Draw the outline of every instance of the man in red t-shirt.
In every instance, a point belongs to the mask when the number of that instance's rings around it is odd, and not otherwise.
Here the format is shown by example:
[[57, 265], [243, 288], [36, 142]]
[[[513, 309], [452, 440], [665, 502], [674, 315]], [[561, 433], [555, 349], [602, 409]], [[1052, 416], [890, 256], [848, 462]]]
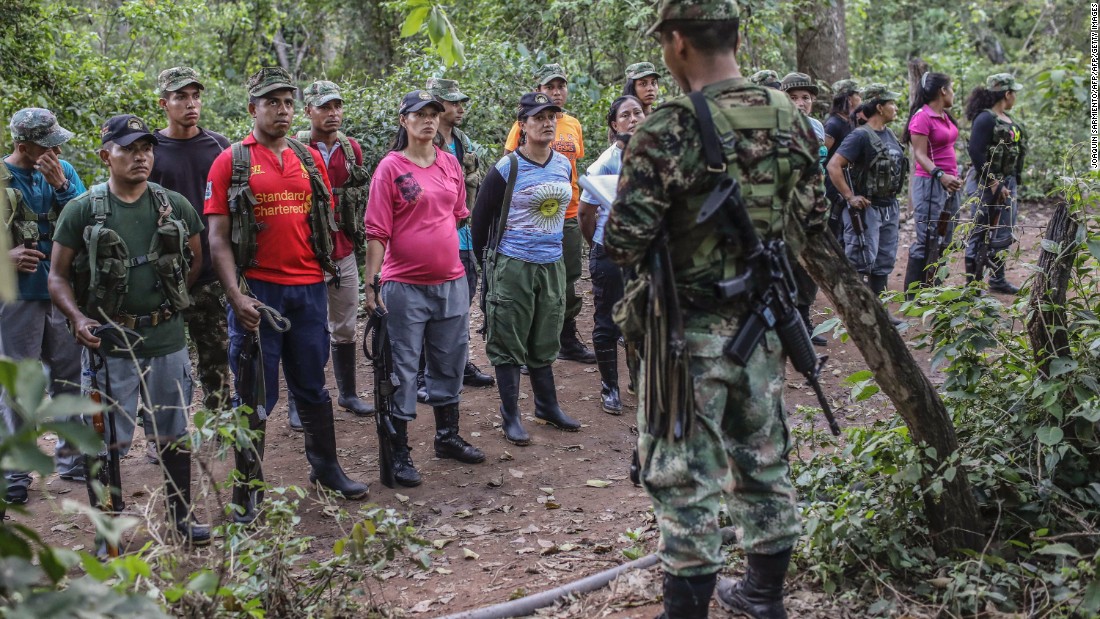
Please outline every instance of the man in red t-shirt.
[[[227, 295], [230, 361], [239, 388], [241, 377], [237, 359], [248, 331], [260, 332], [266, 397], [259, 415], [261, 432], [266, 415], [278, 401], [278, 368], [281, 359], [286, 365], [287, 388], [297, 404], [305, 435], [305, 452], [312, 469], [309, 479], [352, 500], [368, 496], [368, 485], [350, 479], [341, 468], [337, 456], [332, 402], [325, 388], [324, 368], [329, 356], [326, 328], [328, 311], [326, 286], [323, 273], [311, 241], [310, 210], [319, 200], [315, 200], [306, 162], [299, 158], [287, 137], [294, 113], [294, 88], [288, 73], [280, 68], [265, 68], [248, 78], [249, 112], [254, 119], [254, 129], [241, 143], [249, 155], [248, 186], [256, 200], [253, 209], [258, 226], [255, 259], [248, 265], [236, 265], [231, 238], [229, 195], [233, 170], [233, 147], [222, 152], [211, 167], [206, 190], [205, 211], [209, 221], [212, 262]], [[234, 492], [234, 503], [241, 509], [235, 519], [243, 523], [255, 520], [257, 493], [242, 483]], [[290, 321], [290, 328], [282, 333], [261, 318], [259, 307], [269, 306]], [[246, 477], [262, 478], [253, 458], [238, 455], [238, 468], [249, 467]], [[319, 167], [326, 189], [331, 186], [324, 166]], [[308, 149], [313, 162], [323, 161], [319, 151]], [[254, 454], [262, 457], [262, 442]]]
[[[365, 188], [353, 190], [352, 186], [365, 181], [368, 175], [363, 163], [362, 151], [357, 141], [342, 134], [343, 99], [338, 87], [334, 82], [320, 80], [312, 83], [304, 91], [305, 110], [312, 129], [298, 133], [298, 138], [318, 151], [324, 161], [333, 189], [333, 196], [339, 221], [344, 200], [365, 200]], [[374, 413], [373, 406], [357, 395], [355, 370], [356, 350], [356, 321], [358, 313], [360, 283], [355, 244], [343, 230], [348, 229], [341, 220], [341, 229], [332, 235], [334, 247], [331, 257], [341, 271], [341, 285], [328, 287], [328, 325], [330, 333], [333, 369], [338, 389], [338, 404], [359, 417]], [[293, 398], [288, 398], [290, 428], [301, 432], [302, 428]], [[345, 144], [353, 151], [345, 153]]]

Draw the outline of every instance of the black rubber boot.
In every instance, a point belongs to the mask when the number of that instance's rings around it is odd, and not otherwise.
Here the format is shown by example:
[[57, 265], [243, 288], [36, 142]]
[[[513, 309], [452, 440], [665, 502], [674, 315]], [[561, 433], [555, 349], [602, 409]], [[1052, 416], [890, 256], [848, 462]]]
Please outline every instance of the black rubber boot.
[[601, 379], [601, 406], [603, 411], [615, 415], [622, 415], [622, 408], [618, 380], [618, 357], [616, 347], [612, 344], [611, 346], [597, 345], [596, 350], [597, 363]]
[[663, 582], [663, 595], [664, 613], [659, 617], [665, 619], [707, 619], [710, 601], [717, 581], [717, 573], [691, 577], [679, 577], [665, 572]]
[[788, 619], [783, 603], [783, 586], [792, 551], [788, 549], [779, 553], [769, 555], [761, 554], [748, 554], [746, 573], [741, 580], [724, 579], [717, 585], [717, 598], [720, 606], [728, 611], [741, 614], [756, 619]]
[[167, 501], [167, 517], [174, 526], [176, 532], [191, 546], [205, 546], [211, 543], [211, 531], [209, 526], [194, 522], [191, 512], [191, 452], [171, 445], [162, 449], [160, 453], [162, 466], [164, 472]]
[[596, 363], [596, 355], [581, 342], [577, 333], [575, 320], [565, 320], [559, 339], [560, 347], [557, 358], [561, 360], [566, 360], [589, 364]]
[[440, 458], [452, 459], [469, 464], [480, 463], [485, 460], [484, 453], [464, 440], [459, 433], [460, 415], [458, 403], [434, 408], [437, 432], [434, 441], [435, 455]]
[[798, 305], [797, 309], [806, 327], [808, 333], [811, 334], [811, 341], [813, 345], [820, 346], [827, 346], [827, 341], [825, 337], [821, 335], [813, 336], [814, 326], [810, 317], [810, 306], [806, 305]]
[[574, 432], [580, 429], [581, 423], [565, 414], [558, 405], [557, 395], [552, 366], [548, 365], [536, 368], [529, 366], [530, 377], [535, 403], [535, 417], [562, 430]]
[[394, 478], [397, 483], [406, 487], [417, 487], [423, 482], [411, 459], [411, 450], [408, 444], [407, 429], [407, 421], [395, 418], [391, 418], [395, 432], [391, 440], [393, 456], [393, 468]]
[[968, 257], [964, 257], [964, 264], [965, 280], [966, 284], [970, 284], [974, 282], [976, 278], [977, 264], [975, 259]]
[[990, 290], [998, 293], [1014, 295], [1018, 293], [1020, 289], [1016, 286], [1007, 280], [1005, 273], [1005, 263], [1003, 258], [997, 258], [995, 261], [995, 266], [989, 280], [989, 286]]
[[[868, 275], [867, 280], [868, 286], [875, 295], [880, 297], [888, 288], [888, 275]], [[896, 326], [904, 323], [904, 321], [896, 317], [888, 312], [891, 323]]]
[[298, 432], [303, 432], [303, 429], [301, 420], [294, 396], [288, 392], [287, 395], [288, 419], [288, 427], [292, 430]]
[[340, 495], [344, 498], [353, 500], [367, 497], [369, 493], [369, 485], [353, 480], [346, 475], [338, 461], [332, 402], [327, 399], [320, 403], [307, 405], [300, 403], [299, 410], [303, 426], [306, 457], [311, 467], [310, 482], [318, 484]]
[[356, 343], [332, 344], [332, 354], [333, 370], [338, 390], [338, 405], [348, 410], [357, 416], [368, 416], [374, 413], [373, 405], [361, 399], [357, 394], [355, 369], [356, 351]]
[[910, 257], [908, 258], [904, 282], [904, 290], [906, 300], [911, 300], [915, 297], [916, 289], [912, 287], [915, 283], [918, 289], [923, 286], [925, 263], [925, 259]]
[[530, 444], [530, 437], [522, 425], [518, 403], [520, 372], [519, 365], [506, 364], [495, 366], [498, 391], [501, 399], [500, 412], [502, 420], [502, 430], [507, 440], [514, 444], [522, 446]]
[[494, 377], [481, 371], [472, 361], [467, 361], [464, 371], [463, 384], [467, 386], [478, 387], [486, 387], [494, 385], [495, 381]]
[[[234, 484], [232, 494], [232, 502], [236, 507], [231, 519], [236, 523], [250, 526], [259, 515], [259, 506], [264, 498], [264, 491], [261, 484], [253, 485], [252, 482], [264, 482], [262, 460], [264, 456], [266, 439], [266, 420], [259, 420], [257, 415], [249, 415], [247, 419], [251, 429], [260, 433], [259, 438], [254, 440], [250, 448], [243, 449], [239, 447], [234, 450], [235, 465], [241, 479]], [[293, 403], [293, 396], [288, 395], [288, 401]]]

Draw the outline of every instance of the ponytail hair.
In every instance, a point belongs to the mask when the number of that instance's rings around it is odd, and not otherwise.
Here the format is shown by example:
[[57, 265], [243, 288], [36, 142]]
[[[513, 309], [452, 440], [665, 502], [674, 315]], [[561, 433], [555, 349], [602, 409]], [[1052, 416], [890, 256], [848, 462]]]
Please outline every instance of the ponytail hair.
[[627, 78], [624, 84], [622, 94], [624, 96], [630, 96], [637, 97], [636, 87], [634, 79]]
[[973, 122], [976, 117], [983, 111], [990, 109], [998, 102], [1004, 98], [1008, 91], [993, 92], [981, 86], [976, 86], [967, 97], [965, 109], [965, 115], [968, 121]]
[[[611, 104], [608, 112], [606, 118], [608, 129], [608, 139], [610, 143], [615, 143], [617, 135], [612, 126], [616, 119], [620, 108], [626, 101], [633, 101], [644, 109], [642, 102], [634, 94], [624, 94], [614, 100]], [[631, 84], [632, 89], [633, 80], [628, 80]]]
[[408, 133], [404, 126], [399, 126], [397, 132], [390, 147], [390, 152], [401, 151], [405, 150], [409, 144], [409, 140]]
[[[943, 73], [926, 71], [922, 76], [917, 86], [917, 96], [910, 107], [909, 116], [910, 121], [917, 112], [925, 105], [939, 98], [941, 89], [951, 84], [951, 77]], [[903, 144], [909, 144], [911, 137], [908, 121], [902, 137]], [[944, 114], [952, 124], [957, 125], [957, 123], [948, 110], [944, 109]]]
[[838, 93], [833, 96], [830, 111], [830, 115], [835, 115], [848, 120], [850, 112], [854, 111], [850, 109], [850, 98], [853, 93], [846, 90]]

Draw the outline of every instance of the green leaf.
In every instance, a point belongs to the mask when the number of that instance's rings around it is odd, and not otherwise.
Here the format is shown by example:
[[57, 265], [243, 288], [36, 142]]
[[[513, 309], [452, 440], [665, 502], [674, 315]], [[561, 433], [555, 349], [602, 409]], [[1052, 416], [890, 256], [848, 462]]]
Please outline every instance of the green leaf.
[[844, 384], [848, 386], [853, 386], [860, 382], [873, 378], [873, 373], [869, 370], [861, 370], [850, 375], [844, 380]]
[[53, 460], [39, 450], [36, 443], [18, 442], [13, 441], [4, 446], [9, 450], [0, 461], [0, 468], [7, 470], [34, 471], [44, 476], [53, 472]]
[[410, 12], [403, 24], [400, 33], [400, 38], [406, 38], [415, 35], [421, 28], [431, 9], [426, 8], [417, 8]]
[[1076, 360], [1064, 357], [1060, 357], [1052, 360], [1050, 364], [1050, 379], [1073, 371], [1077, 369], [1079, 364]]
[[44, 432], [52, 432], [62, 437], [82, 453], [89, 454], [97, 454], [103, 447], [103, 438], [90, 426], [70, 421], [65, 422], [53, 422], [41, 424], [40, 429]]
[[217, 587], [219, 579], [215, 573], [208, 569], [204, 569], [195, 574], [190, 580], [187, 586], [189, 590], [209, 595], [213, 593]]
[[438, 7], [433, 7], [430, 12], [430, 16], [428, 20], [428, 35], [433, 45], [438, 45], [446, 33], [446, 21]]
[[855, 402], [861, 402], [866, 400], [880, 392], [880, 387], [877, 385], [869, 382], [858, 386], [852, 391], [852, 397]]
[[1056, 426], [1046, 426], [1039, 428], [1036, 432], [1036, 437], [1042, 445], [1052, 446], [1061, 442], [1064, 436], [1064, 433], [1062, 429]]
[[1059, 542], [1044, 546], [1036, 551], [1037, 554], [1060, 556], [1067, 556], [1075, 558], [1080, 558], [1080, 553], [1072, 546], [1065, 543]]
[[61, 394], [51, 398], [50, 402], [38, 412], [38, 420], [57, 419], [78, 415], [86, 415], [95, 413], [104, 409], [103, 405], [95, 402], [86, 397], [72, 394]]
[[1086, 242], [1089, 251], [1093, 257], [1100, 261], [1100, 239], [1091, 239]]
[[0, 359], [0, 385], [6, 390], [10, 392], [15, 391], [15, 381], [18, 371], [18, 367], [15, 362], [6, 358]]
[[1061, 243], [1050, 239], [1042, 239], [1040, 242], [1041, 247], [1043, 250], [1056, 255], [1060, 254], [1062, 249]]
[[1082, 597], [1081, 608], [1087, 614], [1095, 614], [1100, 612], [1100, 580], [1093, 580], [1087, 587]]
[[39, 361], [20, 361], [15, 383], [16, 402], [25, 416], [34, 416], [38, 410], [46, 394], [47, 378]]

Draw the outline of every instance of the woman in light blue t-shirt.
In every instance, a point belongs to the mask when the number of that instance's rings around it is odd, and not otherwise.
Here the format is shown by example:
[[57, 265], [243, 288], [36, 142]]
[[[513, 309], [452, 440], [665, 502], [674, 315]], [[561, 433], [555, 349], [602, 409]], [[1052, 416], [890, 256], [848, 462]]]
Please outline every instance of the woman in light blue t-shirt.
[[[598, 200], [585, 189], [580, 199], [579, 214], [581, 231], [591, 248], [589, 265], [595, 302], [593, 340], [601, 382], [601, 406], [604, 411], [616, 415], [622, 414], [622, 409], [618, 381], [618, 354], [616, 346], [621, 334], [612, 317], [614, 304], [623, 297], [624, 285], [622, 270], [608, 258], [603, 248], [603, 232], [611, 207], [597, 204]], [[613, 102], [607, 116], [611, 144], [587, 170], [589, 176], [618, 175], [621, 167], [622, 152], [627, 142], [645, 117], [640, 99], [625, 94]]]

